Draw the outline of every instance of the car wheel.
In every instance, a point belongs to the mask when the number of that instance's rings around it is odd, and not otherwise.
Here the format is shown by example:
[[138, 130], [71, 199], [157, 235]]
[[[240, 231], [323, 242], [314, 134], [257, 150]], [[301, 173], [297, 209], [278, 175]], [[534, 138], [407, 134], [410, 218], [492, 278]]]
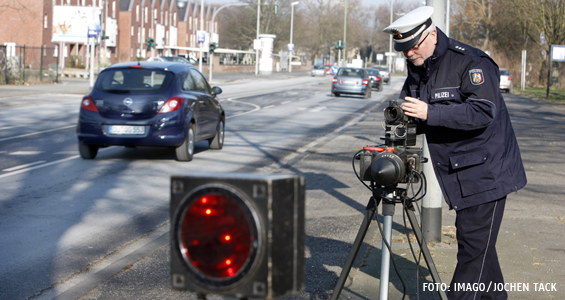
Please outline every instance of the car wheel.
[[332, 94], [336, 97], [340, 97], [340, 95], [341, 94], [337, 93]]
[[195, 144], [195, 127], [193, 123], [190, 123], [185, 140], [184, 141], [180, 146], [175, 149], [177, 161], [190, 161], [193, 159]]
[[80, 141], [79, 140], [78, 145], [80, 156], [84, 159], [93, 159], [96, 157], [99, 147], [97, 146], [85, 144], [84, 142]]
[[219, 150], [223, 148], [225, 131], [224, 119], [222, 118], [218, 124], [218, 128], [216, 134], [213, 138], [209, 140], [209, 145], [210, 149], [212, 149]]

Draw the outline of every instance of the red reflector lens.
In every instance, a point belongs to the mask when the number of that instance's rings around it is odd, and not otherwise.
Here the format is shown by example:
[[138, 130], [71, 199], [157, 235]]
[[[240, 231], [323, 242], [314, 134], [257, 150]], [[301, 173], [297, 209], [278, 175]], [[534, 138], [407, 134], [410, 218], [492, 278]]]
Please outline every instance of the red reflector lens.
[[509, 81], [513, 79], [512, 78], [511, 76], [508, 76], [508, 79]]
[[368, 85], [368, 80], [364, 79], [366, 80], [363, 80], [362, 85], [366, 85], [364, 86]]
[[333, 83], [337, 83], [337, 81], [338, 83], [337, 78], [334, 77], [333, 79]]
[[81, 108], [82, 108], [89, 111], [95, 112], [99, 112], [94, 102], [90, 96], [84, 96], [81, 103]]
[[250, 261], [254, 240], [254, 231], [251, 226], [251, 221], [240, 205], [235, 200], [228, 196], [220, 194], [206, 194], [192, 202], [181, 219], [180, 232], [180, 242], [181, 250], [188, 264], [193, 266], [198, 272], [207, 277], [222, 279], [234, 277]]
[[173, 96], [167, 100], [159, 110], [158, 113], [166, 113], [174, 111], [179, 109], [182, 105], [185, 99], [181, 96]]

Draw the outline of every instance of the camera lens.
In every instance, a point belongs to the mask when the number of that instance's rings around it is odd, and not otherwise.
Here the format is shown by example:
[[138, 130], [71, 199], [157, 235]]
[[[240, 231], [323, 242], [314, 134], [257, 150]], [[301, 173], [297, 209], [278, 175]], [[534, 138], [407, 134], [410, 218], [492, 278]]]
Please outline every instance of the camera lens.
[[405, 175], [404, 163], [400, 157], [395, 154], [381, 154], [372, 162], [371, 169], [371, 174], [372, 180], [380, 186], [395, 186], [400, 182], [401, 182]]
[[404, 111], [398, 106], [388, 106], [384, 111], [384, 116], [386, 120], [389, 125], [396, 125], [400, 123], [400, 121], [404, 116]]

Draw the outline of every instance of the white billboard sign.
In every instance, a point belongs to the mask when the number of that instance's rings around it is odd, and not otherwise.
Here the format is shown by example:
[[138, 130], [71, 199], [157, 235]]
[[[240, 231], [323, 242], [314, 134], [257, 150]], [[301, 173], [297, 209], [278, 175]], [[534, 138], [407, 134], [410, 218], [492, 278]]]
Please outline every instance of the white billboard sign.
[[117, 25], [117, 20], [113, 18], [109, 17], [107, 19], [106, 27], [106, 31], [105, 33], [108, 38], [105, 45], [109, 47], [116, 47], [117, 45], [117, 30], [118, 32]]
[[86, 43], [88, 34], [89, 27], [94, 28], [100, 28], [100, 17], [102, 9], [98, 7], [68, 6], [53, 6], [53, 23], [52, 42]]

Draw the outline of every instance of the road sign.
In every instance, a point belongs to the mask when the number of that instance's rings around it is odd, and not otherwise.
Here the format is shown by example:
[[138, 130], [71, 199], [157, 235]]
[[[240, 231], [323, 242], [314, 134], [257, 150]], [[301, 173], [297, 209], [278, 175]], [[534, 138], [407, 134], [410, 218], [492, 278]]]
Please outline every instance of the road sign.
[[378, 61], [383, 61], [384, 55], [379, 53], [379, 54], [376, 55], [377, 62]]
[[288, 50], [289, 52], [293, 52], [294, 50], [294, 44], [288, 44]]
[[387, 52], [386, 51], [385, 56], [389, 56], [393, 57], [397, 56], [396, 52]]
[[206, 42], [206, 31], [202, 31], [198, 30], [197, 33], [197, 43], [198, 43], [202, 44]]
[[337, 66], [332, 66], [330, 69], [331, 74], [333, 75], [337, 74], [338, 70], [339, 72], [339, 67]]

